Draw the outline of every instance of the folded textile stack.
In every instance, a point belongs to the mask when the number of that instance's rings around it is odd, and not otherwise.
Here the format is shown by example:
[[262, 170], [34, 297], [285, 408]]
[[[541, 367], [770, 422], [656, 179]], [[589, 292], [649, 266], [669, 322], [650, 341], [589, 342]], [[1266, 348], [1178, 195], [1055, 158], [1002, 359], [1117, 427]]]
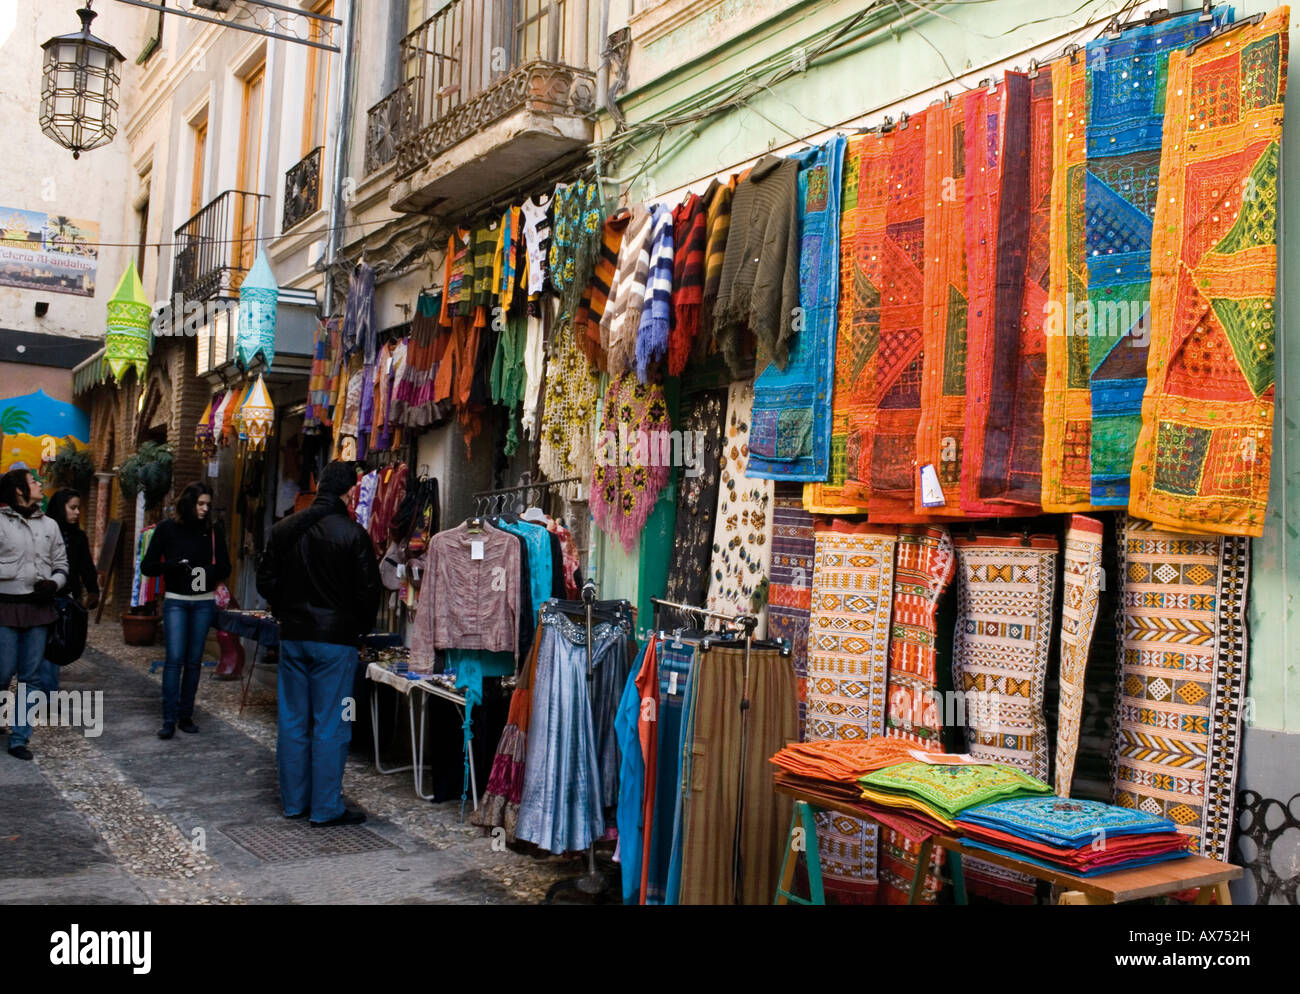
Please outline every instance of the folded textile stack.
[[999, 764], [976, 764], [944, 765], [922, 762], [904, 762], [875, 771], [859, 778], [862, 798], [879, 805], [901, 807], [920, 812], [948, 827], [954, 827], [955, 819], [967, 809], [998, 800], [1051, 794], [1051, 787], [1039, 780], [1014, 768]]
[[783, 770], [802, 778], [852, 784], [868, 773], [904, 762], [928, 760], [922, 757], [949, 759], [940, 752], [931, 752], [909, 740], [896, 737], [873, 736], [864, 740], [822, 740], [789, 744], [771, 757], [771, 762]]
[[969, 845], [1050, 868], [1085, 877], [1187, 857], [1186, 837], [1177, 832], [1174, 822], [1143, 812], [1095, 801], [1053, 797], [1020, 798], [1000, 800], [963, 811], [955, 821]]

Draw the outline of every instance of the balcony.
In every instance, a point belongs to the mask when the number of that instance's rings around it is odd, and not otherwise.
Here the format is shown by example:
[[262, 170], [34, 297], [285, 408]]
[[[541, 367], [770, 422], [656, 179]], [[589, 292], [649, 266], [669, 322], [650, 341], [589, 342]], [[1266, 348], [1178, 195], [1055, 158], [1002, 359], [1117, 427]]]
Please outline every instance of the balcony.
[[175, 231], [172, 294], [181, 294], [186, 300], [205, 301], [214, 297], [236, 295], [257, 254], [260, 204], [266, 195], [234, 190], [221, 194]]
[[586, 69], [589, 34], [589, 6], [582, 0], [454, 0], [401, 41], [400, 58], [405, 82], [369, 110], [366, 164], [369, 173], [395, 160], [398, 179], [390, 193], [390, 205], [397, 211], [422, 212], [448, 201], [459, 203], [489, 195], [535, 173], [539, 167], [585, 147], [592, 140], [596, 88], [594, 73]]
[[319, 146], [286, 172], [282, 233], [287, 232], [294, 226], [320, 209], [321, 199], [321, 164], [323, 148]]

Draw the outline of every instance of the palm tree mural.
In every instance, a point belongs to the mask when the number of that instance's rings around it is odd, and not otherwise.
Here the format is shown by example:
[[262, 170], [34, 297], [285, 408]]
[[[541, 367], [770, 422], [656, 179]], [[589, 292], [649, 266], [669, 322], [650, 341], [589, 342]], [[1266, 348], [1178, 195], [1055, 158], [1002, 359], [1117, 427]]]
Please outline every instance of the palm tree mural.
[[30, 416], [28, 412], [19, 407], [11, 406], [0, 412], [0, 464], [3, 464], [3, 445], [5, 437], [21, 433], [27, 429], [30, 423]]

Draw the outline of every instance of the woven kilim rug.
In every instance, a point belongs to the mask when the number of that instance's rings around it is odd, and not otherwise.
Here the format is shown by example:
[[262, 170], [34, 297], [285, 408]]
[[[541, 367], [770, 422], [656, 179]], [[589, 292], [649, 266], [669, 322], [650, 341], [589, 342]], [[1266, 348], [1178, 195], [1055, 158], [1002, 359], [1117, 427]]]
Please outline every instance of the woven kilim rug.
[[1278, 180], [1288, 44], [1288, 8], [1279, 7], [1257, 24], [1236, 28], [1193, 51], [1169, 58], [1169, 95], [1160, 165], [1161, 182], [1152, 265], [1152, 311], [1149, 385], [1141, 407], [1141, 431], [1133, 464], [1130, 510], [1174, 530], [1261, 536], [1269, 488], [1275, 391]]
[[1166, 532], [1147, 522], [1129, 518], [1121, 533], [1122, 619], [1116, 739], [1113, 761], [1114, 803], [1171, 819], [1188, 838], [1189, 851], [1226, 861], [1232, 826], [1248, 652], [1245, 623], [1250, 544], [1247, 538], [1186, 535]]
[[[896, 534], [881, 532], [879, 526], [853, 525], [839, 521], [816, 532], [808, 658], [806, 738], [810, 741], [832, 739], [864, 740], [884, 733]], [[831, 812], [820, 815], [817, 828], [826, 890], [842, 902], [870, 903], [875, 899], [877, 874], [877, 826]]]
[[[911, 740], [928, 749], [942, 750], [941, 734], [943, 715], [936, 693], [936, 614], [938, 600], [954, 575], [956, 562], [952, 540], [945, 526], [903, 525], [900, 529], [896, 551], [888, 678], [888, 712], [886, 734]], [[919, 845], [892, 829], [883, 830], [880, 843], [881, 902], [892, 904], [907, 904], [919, 859]], [[942, 883], [935, 872], [927, 875], [922, 900], [930, 904], [937, 898]], [[942, 854], [936, 853], [932, 864], [937, 869]]]
[[1055, 763], [1055, 788], [1058, 795], [1069, 798], [1078, 746], [1083, 705], [1086, 667], [1101, 598], [1103, 525], [1099, 520], [1075, 514], [1070, 520], [1065, 539], [1064, 562], [1064, 585], [1060, 644], [1059, 703]]
[[791, 646], [791, 659], [796, 677], [798, 704], [798, 735], [802, 741], [806, 714], [806, 685], [808, 642], [814, 563], [815, 541], [813, 518], [802, 506], [803, 485], [781, 481], [775, 483], [774, 526], [770, 575], [768, 629], [769, 637], [780, 638]]
[[[976, 758], [1008, 764], [1044, 781], [1048, 775], [1048, 739], [1043, 707], [1052, 626], [1055, 576], [1059, 548], [1057, 538], [1044, 536], [980, 535], [954, 538], [958, 561], [958, 614], [953, 651], [954, 688], [964, 696], [968, 752]], [[1008, 901], [1030, 900], [1036, 888], [1032, 878], [977, 860], [968, 861], [972, 889]]]

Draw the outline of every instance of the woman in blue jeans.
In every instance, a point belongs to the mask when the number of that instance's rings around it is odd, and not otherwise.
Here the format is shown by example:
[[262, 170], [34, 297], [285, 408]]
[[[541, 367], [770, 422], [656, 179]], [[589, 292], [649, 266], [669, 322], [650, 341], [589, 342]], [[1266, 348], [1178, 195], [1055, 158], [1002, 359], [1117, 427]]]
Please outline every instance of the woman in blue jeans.
[[178, 726], [182, 732], [195, 733], [200, 730], [193, 720], [193, 710], [201, 672], [204, 643], [216, 614], [215, 593], [218, 584], [229, 576], [231, 570], [222, 527], [211, 522], [212, 490], [207, 485], [197, 481], [186, 488], [176, 504], [176, 517], [158, 524], [140, 568], [145, 576], [163, 576], [165, 590], [163, 617], [165, 631], [166, 655], [162, 685], [163, 701], [163, 723], [157, 734], [162, 739], [171, 739]]

